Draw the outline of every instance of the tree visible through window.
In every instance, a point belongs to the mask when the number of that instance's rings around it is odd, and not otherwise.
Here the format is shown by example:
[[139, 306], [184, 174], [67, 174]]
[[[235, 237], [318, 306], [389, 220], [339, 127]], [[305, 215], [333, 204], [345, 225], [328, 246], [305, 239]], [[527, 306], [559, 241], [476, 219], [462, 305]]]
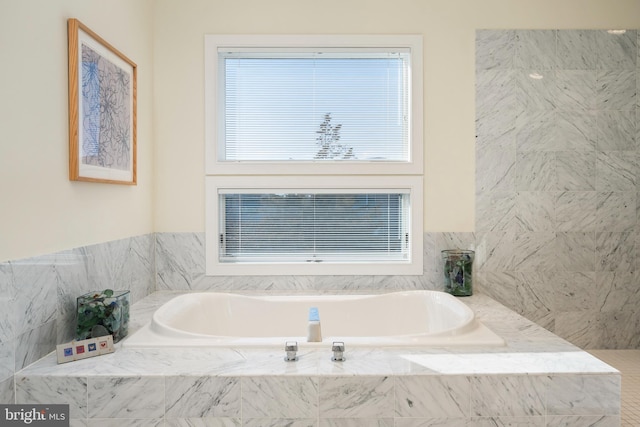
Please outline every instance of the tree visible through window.
[[320, 148], [314, 158], [317, 159], [351, 159], [356, 158], [352, 148], [340, 143], [340, 131], [342, 127], [341, 123], [334, 126], [331, 122], [331, 112], [324, 115], [324, 120], [320, 125], [320, 129], [316, 132], [319, 136], [315, 139]]

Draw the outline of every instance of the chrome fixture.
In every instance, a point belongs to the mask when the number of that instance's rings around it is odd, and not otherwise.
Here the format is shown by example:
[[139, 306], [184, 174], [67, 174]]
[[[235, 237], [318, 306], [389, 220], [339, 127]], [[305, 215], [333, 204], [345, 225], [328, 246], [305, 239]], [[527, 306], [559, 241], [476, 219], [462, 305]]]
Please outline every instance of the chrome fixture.
[[344, 354], [345, 348], [344, 342], [333, 342], [332, 348], [333, 354], [332, 358], [330, 359], [333, 361], [341, 362], [345, 360]]
[[286, 357], [283, 359], [288, 362], [297, 361], [298, 359], [296, 353], [298, 350], [298, 346], [296, 341], [287, 341], [285, 344]]

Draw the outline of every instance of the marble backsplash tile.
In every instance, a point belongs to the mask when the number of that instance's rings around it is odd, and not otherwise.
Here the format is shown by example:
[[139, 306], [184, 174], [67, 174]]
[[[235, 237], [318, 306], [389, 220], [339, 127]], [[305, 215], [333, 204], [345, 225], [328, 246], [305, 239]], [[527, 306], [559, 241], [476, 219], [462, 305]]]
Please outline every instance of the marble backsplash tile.
[[90, 377], [87, 386], [88, 418], [116, 418], [135, 419], [162, 418], [164, 414], [164, 402], [165, 388], [164, 379], [160, 377]]
[[636, 66], [638, 58], [637, 35], [637, 30], [631, 30], [627, 29], [623, 34], [612, 34], [605, 30], [594, 30], [595, 34], [597, 53], [597, 57], [596, 68], [601, 70], [634, 69]]
[[535, 69], [544, 70], [553, 69], [555, 65], [557, 38], [555, 30], [517, 30], [515, 33], [515, 49], [514, 68]]
[[69, 404], [69, 412], [70, 419], [80, 419], [87, 418], [88, 414], [87, 405], [87, 377], [60, 377], [22, 377], [18, 379], [16, 387], [17, 392], [16, 399], [17, 403], [42, 402], [48, 402], [52, 404]]
[[615, 378], [592, 375], [593, 376], [571, 377], [554, 376], [550, 378], [547, 397], [547, 414], [552, 415], [596, 415], [600, 414], [609, 415], [618, 415], [620, 410], [619, 403], [621, 385], [619, 376]]
[[[599, 110], [611, 110], [615, 111], [634, 112], [636, 105], [637, 94], [635, 86], [636, 84], [636, 72], [633, 70], [608, 70], [606, 71], [599, 71], [597, 75], [597, 89], [596, 108]], [[609, 128], [614, 129], [610, 125]]]
[[556, 63], [558, 69], [581, 70], [591, 70], [596, 68], [596, 32], [591, 30], [564, 30], [557, 32], [557, 52]]
[[395, 389], [395, 408], [396, 416], [415, 418], [462, 418], [470, 413], [470, 391], [471, 387], [469, 378], [462, 376], [406, 376], [396, 378]]
[[368, 418], [392, 418], [394, 414], [394, 378], [385, 376], [351, 376], [349, 377], [320, 377], [318, 398], [319, 402], [319, 417], [324, 418], [353, 418], [357, 419]]
[[555, 108], [559, 111], [593, 111], [596, 105], [597, 83], [597, 73], [593, 70], [585, 70], [559, 69], [554, 72], [557, 84], [552, 90], [555, 90]]
[[303, 377], [265, 376], [263, 377], [248, 377], [242, 379], [242, 414], [244, 418], [314, 418], [318, 412], [318, 378]]
[[0, 381], [0, 402], [7, 403], [15, 403], [15, 392], [14, 379], [13, 375], [6, 379]]
[[513, 69], [515, 42], [515, 30], [496, 31], [492, 30], [478, 30], [476, 33], [476, 65], [477, 69], [485, 70], [498, 69]]
[[166, 386], [165, 416], [171, 418], [198, 418], [219, 417], [228, 418], [239, 417], [241, 409], [240, 407], [241, 387], [240, 381], [236, 378], [222, 377], [166, 377], [165, 382]]
[[479, 376], [471, 378], [470, 399], [470, 413], [474, 416], [494, 417], [509, 416], [545, 416], [546, 394], [550, 379], [545, 376]]

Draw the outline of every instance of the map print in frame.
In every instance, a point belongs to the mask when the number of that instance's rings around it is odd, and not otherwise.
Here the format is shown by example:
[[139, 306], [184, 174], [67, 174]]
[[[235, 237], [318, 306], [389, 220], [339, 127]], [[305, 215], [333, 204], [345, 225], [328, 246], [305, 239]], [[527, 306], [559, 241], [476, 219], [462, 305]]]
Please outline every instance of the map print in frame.
[[136, 111], [137, 65], [76, 19], [68, 19], [69, 58], [69, 174], [71, 180], [135, 185], [137, 181], [136, 168]]

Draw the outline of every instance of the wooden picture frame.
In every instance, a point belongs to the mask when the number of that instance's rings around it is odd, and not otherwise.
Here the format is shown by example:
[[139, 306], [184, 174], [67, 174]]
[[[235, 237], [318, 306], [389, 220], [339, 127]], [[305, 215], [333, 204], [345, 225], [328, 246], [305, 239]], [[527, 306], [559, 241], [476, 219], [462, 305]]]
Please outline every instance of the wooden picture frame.
[[68, 20], [69, 114], [69, 179], [73, 181], [83, 181], [132, 185], [137, 184], [137, 148], [136, 131], [137, 65], [78, 20], [73, 18]]

